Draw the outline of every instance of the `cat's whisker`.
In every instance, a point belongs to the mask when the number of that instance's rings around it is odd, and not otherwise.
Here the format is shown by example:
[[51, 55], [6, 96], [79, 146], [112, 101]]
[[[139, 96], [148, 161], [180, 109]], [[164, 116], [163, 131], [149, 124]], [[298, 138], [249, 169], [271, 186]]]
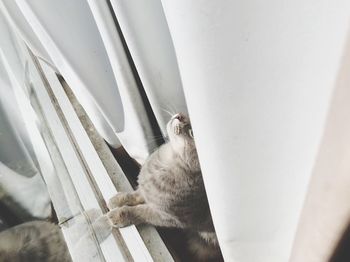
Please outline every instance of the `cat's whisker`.
[[168, 113], [170, 117], [171, 115], [171, 117], [175, 114], [173, 114], [169, 111], [162, 108], [161, 109], [161, 110], [167, 113], [167, 115]]
[[161, 137], [164, 136], [160, 134], [158, 135], [147, 135], [146, 133], [146, 137], [149, 138]]
[[170, 116], [174, 116], [177, 112], [176, 107], [169, 101], [166, 106], [167, 107], [166, 109], [162, 108], [162, 110], [166, 110], [169, 115], [170, 113]]
[[148, 144], [149, 143], [161, 140], [165, 140], [164, 139], [163, 137], [158, 137], [160, 138], [147, 139]]
[[168, 104], [170, 105], [168, 105], [170, 109], [171, 113], [172, 111], [172, 116], [176, 114], [177, 111], [175, 106], [171, 103]]
[[148, 141], [155, 140], [164, 139], [163, 135], [156, 135], [158, 136], [154, 136], [147, 138], [146, 136], [146, 140]]
[[165, 140], [165, 138], [161, 136], [161, 137], [149, 139], [148, 138], [146, 143], [142, 143], [144, 144], [142, 145], [147, 147], [155, 143], [158, 144], [157, 142], [162, 142], [162, 144]]

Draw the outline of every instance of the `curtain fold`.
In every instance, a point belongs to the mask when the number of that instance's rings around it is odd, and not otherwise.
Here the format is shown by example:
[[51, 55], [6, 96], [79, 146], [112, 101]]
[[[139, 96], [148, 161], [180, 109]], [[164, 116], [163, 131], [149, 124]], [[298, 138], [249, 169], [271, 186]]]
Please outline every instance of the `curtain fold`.
[[268, 1], [211, 1], [161, 0], [175, 48], [187, 104], [192, 123], [207, 192], [214, 223], [224, 257], [228, 261], [288, 261], [301, 210], [316, 157], [320, 145], [330, 101], [344, 50], [350, 15], [350, 2], [346, 1]]
[[111, 3], [116, 17], [119, 23], [127, 45], [144, 88], [163, 135], [166, 135], [166, 124], [169, 119], [169, 112], [174, 113], [179, 112], [188, 113], [184, 97], [181, 80], [178, 68], [175, 52], [160, 0], [137, 1], [111, 0]]
[[[24, 221], [35, 218], [45, 219], [51, 216], [51, 204], [49, 196], [41, 176], [36, 154], [22, 115], [18, 103], [14, 90], [14, 84], [11, 80], [10, 74], [17, 79], [22, 85], [23, 93], [26, 89], [24, 81], [25, 75], [25, 59], [23, 53], [23, 47], [11, 30], [1, 11], [0, 14], [0, 31], [2, 36], [0, 40], [0, 146], [0, 201], [7, 206], [8, 209], [18, 216], [19, 221]], [[11, 72], [8, 71], [10, 66]]]

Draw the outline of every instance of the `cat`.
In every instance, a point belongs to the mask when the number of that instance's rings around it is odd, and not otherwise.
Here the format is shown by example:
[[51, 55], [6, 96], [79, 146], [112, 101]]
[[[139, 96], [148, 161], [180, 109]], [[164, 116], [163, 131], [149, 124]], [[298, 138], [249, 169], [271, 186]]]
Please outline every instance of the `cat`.
[[0, 232], [0, 261], [3, 262], [45, 262], [59, 262], [70, 262], [71, 260], [63, 235], [58, 225], [44, 221], [30, 221], [32, 222], [27, 222]]
[[166, 129], [168, 134], [169, 141], [158, 148], [145, 162], [140, 171], [138, 178], [138, 187], [136, 191], [129, 193], [120, 192], [109, 200], [108, 206], [110, 210], [107, 215], [112, 225], [116, 227], [124, 227], [133, 224], [149, 224], [161, 227], [170, 227], [181, 228], [187, 232], [189, 249], [201, 260], [205, 260], [214, 259], [221, 256], [219, 246], [212, 221], [204, 185], [190, 121], [188, 117], [181, 113], [178, 113], [171, 117]]
[[64, 236], [59, 225], [49, 222], [41, 220], [30, 221], [5, 230], [0, 233], [0, 262], [71, 262], [73, 257], [75, 261], [91, 261], [101, 256], [98, 249], [98, 244], [100, 244], [110, 235], [112, 228], [106, 216], [102, 214], [101, 210], [95, 209], [91, 209], [74, 216], [65, 227], [69, 232], [69, 237], [70, 249], [68, 249]]

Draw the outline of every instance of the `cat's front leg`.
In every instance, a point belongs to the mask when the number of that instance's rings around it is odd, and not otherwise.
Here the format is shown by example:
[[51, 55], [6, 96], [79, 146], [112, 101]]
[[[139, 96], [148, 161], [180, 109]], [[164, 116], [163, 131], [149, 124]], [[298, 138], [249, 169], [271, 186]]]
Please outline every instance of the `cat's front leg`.
[[145, 201], [141, 194], [137, 191], [133, 191], [135, 192], [126, 193], [128, 192], [120, 192], [118, 193], [113, 197], [109, 200], [107, 205], [110, 210], [111, 210], [117, 207], [121, 207], [125, 205], [129, 206], [133, 206], [141, 204], [143, 204]]
[[155, 209], [146, 204], [143, 204], [135, 206], [125, 206], [116, 208], [107, 213], [109, 220], [113, 225], [115, 227], [123, 227], [134, 224], [134, 225], [143, 224], [150, 224], [155, 226], [170, 227], [178, 227], [183, 228], [184, 226], [180, 221], [171, 215], [161, 211]]
[[136, 222], [138, 222], [132, 210], [130, 210], [134, 207], [126, 206], [122, 206], [124, 207], [118, 207], [113, 209], [107, 213], [107, 216], [109, 220], [113, 227], [125, 227], [134, 224], [139, 224]]

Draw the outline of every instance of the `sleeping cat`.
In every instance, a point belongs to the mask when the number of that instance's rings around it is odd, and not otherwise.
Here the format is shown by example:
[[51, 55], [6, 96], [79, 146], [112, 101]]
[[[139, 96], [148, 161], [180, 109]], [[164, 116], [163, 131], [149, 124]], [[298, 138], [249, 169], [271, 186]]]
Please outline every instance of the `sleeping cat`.
[[169, 142], [163, 145], [148, 158], [142, 167], [138, 179], [138, 186], [137, 190], [131, 193], [119, 193], [109, 200], [108, 206], [111, 211], [107, 214], [112, 224], [117, 227], [124, 227], [135, 223], [135, 225], [144, 223], [162, 227], [171, 227], [182, 228], [188, 233], [189, 239], [189, 249], [196, 253], [197, 257], [202, 260], [206, 260], [213, 259], [220, 256], [220, 251], [212, 221], [197, 154], [190, 122], [188, 118], [183, 114], [176, 114], [170, 120], [167, 125], [167, 131], [169, 138]]

